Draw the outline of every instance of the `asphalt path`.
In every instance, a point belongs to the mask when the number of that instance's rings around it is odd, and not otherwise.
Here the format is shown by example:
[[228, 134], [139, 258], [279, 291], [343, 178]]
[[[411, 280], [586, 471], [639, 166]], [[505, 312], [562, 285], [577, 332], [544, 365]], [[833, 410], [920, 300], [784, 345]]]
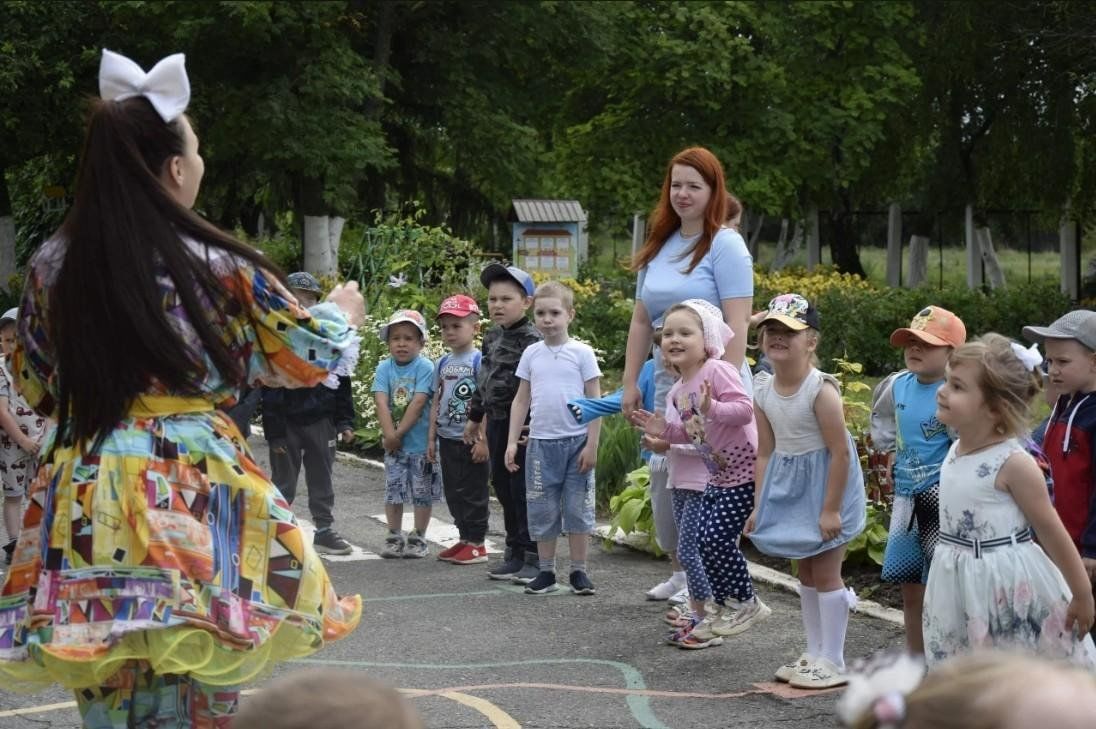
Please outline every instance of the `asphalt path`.
[[[565, 590], [545, 596], [524, 595], [519, 588], [487, 579], [485, 565], [455, 566], [435, 560], [384, 560], [377, 557], [383, 543], [383, 474], [377, 468], [340, 459], [336, 467], [336, 527], [355, 547], [355, 554], [325, 560], [339, 593], [361, 593], [365, 609], [360, 627], [348, 638], [327, 647], [308, 660], [276, 666], [275, 677], [314, 664], [366, 672], [401, 689], [431, 728], [486, 727], [645, 729], [708, 727], [813, 729], [838, 726], [832, 714], [837, 692], [804, 693], [773, 682], [772, 670], [800, 653], [802, 631], [795, 594], [760, 584], [757, 593], [774, 610], [771, 617], [720, 646], [691, 652], [662, 644], [667, 628], [658, 620], [666, 605], [644, 600], [644, 591], [667, 576], [667, 563], [618, 545], [608, 550], [599, 543], [590, 551], [590, 573], [598, 594], [581, 598]], [[6, 693], [0, 685], [0, 729], [63, 728], [80, 726], [70, 693], [57, 688], [32, 695]], [[900, 629], [889, 622], [855, 613], [850, 621], [846, 652], [849, 659], [900, 646]], [[453, 539], [448, 510], [440, 503], [428, 537], [435, 553]], [[502, 543], [502, 515], [493, 501], [489, 540]], [[303, 483], [294, 509], [303, 520], [309, 519]], [[266, 444], [253, 438], [257, 458], [265, 464]], [[566, 545], [561, 539], [561, 581], [566, 578]], [[255, 700], [261, 681], [247, 690], [242, 701]]]

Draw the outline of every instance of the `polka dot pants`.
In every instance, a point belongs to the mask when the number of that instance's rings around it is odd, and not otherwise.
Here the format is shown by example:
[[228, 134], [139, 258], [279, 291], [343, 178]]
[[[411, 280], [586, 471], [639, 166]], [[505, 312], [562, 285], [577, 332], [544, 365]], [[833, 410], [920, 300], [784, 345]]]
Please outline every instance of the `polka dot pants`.
[[707, 600], [713, 595], [700, 552], [700, 535], [703, 522], [703, 492], [692, 490], [674, 488], [672, 492], [674, 517], [678, 525], [678, 537], [677, 556], [685, 570], [690, 596], [698, 600]]
[[738, 600], [750, 600], [754, 595], [746, 561], [738, 547], [738, 541], [744, 525], [754, 506], [754, 487], [751, 483], [733, 487], [708, 486], [702, 496], [702, 520], [699, 537], [699, 549], [712, 596], [716, 603], [721, 604], [730, 596]]

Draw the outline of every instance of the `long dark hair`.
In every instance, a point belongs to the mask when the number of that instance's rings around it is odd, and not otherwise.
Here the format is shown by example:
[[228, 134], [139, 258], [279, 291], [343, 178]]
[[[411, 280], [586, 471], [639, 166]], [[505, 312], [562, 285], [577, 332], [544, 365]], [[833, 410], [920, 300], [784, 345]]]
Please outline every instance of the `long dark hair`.
[[[166, 124], [146, 99], [136, 96], [124, 101], [93, 101], [72, 207], [59, 231], [65, 244], [64, 260], [50, 294], [47, 327], [57, 357], [59, 441], [92, 445], [93, 452], [124, 416], [136, 396], [146, 391], [153, 379], [179, 394], [197, 394], [206, 373], [200, 353], [203, 348], [221, 375], [229, 382], [242, 382], [245, 364], [235, 357], [215, 324], [209, 308], [229, 305], [244, 292], [227, 292], [199, 251], [185, 244], [181, 236], [229, 253], [281, 277], [275, 266], [259, 252], [221, 231], [175, 200], [159, 178], [171, 158], [185, 152], [185, 130], [181, 118]], [[200, 341], [190, 342], [173, 326], [167, 308], [181, 304]], [[172, 278], [177, 301], [167, 303], [157, 276]]]

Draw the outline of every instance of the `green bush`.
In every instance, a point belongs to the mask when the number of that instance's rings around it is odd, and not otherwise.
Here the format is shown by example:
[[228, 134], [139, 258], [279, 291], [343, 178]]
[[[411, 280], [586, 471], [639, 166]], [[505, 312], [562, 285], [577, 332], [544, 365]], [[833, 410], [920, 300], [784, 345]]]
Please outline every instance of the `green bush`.
[[793, 291], [803, 294], [817, 306], [822, 320], [822, 337], [819, 356], [823, 363], [847, 356], [863, 364], [867, 373], [878, 376], [902, 367], [902, 352], [889, 344], [889, 336], [894, 329], [908, 325], [913, 316], [927, 305], [937, 305], [954, 312], [963, 320], [970, 338], [991, 331], [1019, 339], [1024, 325], [1050, 323], [1072, 307], [1068, 297], [1062, 293], [1056, 280], [1042, 279], [1027, 283], [1011, 284], [1004, 290], [985, 292], [960, 286], [946, 288], [888, 289], [878, 288], [862, 279], [822, 269], [809, 273], [801, 269], [790, 269], [773, 274], [755, 274], [755, 301], [758, 307], [764, 306], [772, 296]]
[[612, 515], [610, 527], [605, 543], [607, 547], [611, 547], [616, 532], [621, 531], [626, 535], [635, 532], [646, 534], [647, 538], [645, 549], [656, 556], [664, 554], [656, 542], [655, 527], [649, 487], [650, 475], [648, 466], [644, 465], [626, 475], [627, 487], [610, 499], [610, 508]]
[[603, 418], [597, 458], [596, 483], [597, 508], [604, 509], [609, 505], [610, 499], [619, 493], [624, 488], [628, 475], [643, 464], [639, 454], [639, 433], [621, 414]]

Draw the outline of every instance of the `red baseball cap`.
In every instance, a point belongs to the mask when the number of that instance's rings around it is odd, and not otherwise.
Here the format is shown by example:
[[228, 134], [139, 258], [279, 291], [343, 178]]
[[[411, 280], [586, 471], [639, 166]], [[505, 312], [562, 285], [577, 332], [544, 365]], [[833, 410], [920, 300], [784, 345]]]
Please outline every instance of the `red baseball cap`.
[[442, 302], [438, 314], [438, 318], [442, 315], [452, 315], [461, 318], [465, 317], [471, 314], [481, 315], [481, 311], [474, 299], [466, 295], [459, 294], [448, 297]]

